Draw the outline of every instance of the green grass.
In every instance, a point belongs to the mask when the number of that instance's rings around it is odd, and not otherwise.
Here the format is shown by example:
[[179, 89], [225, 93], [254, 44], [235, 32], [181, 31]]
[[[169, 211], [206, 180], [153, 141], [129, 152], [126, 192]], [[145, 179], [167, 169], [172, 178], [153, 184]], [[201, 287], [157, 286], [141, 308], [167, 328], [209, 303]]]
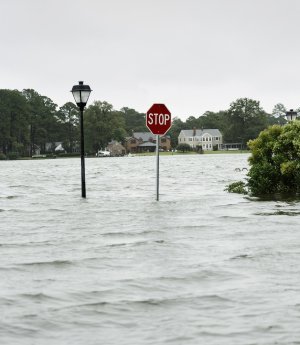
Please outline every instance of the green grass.
[[[204, 151], [205, 156], [206, 155], [211, 154], [233, 154], [250, 153], [250, 151], [244, 150], [239, 150], [229, 151], [225, 150], [227, 151]], [[193, 151], [183, 152], [177, 151], [179, 152], [160, 152], [159, 154], [164, 156], [175, 155], [196, 155], [200, 153], [198, 153]], [[133, 155], [138, 156], [152, 156], [156, 155], [156, 152], [145, 152], [143, 153], [136, 153]]]
[[205, 154], [237, 154], [246, 153], [250, 153], [250, 151], [248, 150], [224, 150], [220, 151], [205, 151]]

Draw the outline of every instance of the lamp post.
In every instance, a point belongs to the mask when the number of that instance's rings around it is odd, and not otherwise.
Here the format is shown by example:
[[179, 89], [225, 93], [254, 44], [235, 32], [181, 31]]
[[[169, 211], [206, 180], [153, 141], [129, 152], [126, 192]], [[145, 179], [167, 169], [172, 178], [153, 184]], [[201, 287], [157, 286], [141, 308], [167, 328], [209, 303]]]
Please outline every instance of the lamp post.
[[291, 111], [287, 111], [286, 114], [286, 118], [288, 122], [290, 122], [296, 120], [297, 116], [297, 112], [292, 109], [289, 110]]
[[80, 110], [80, 126], [81, 148], [81, 177], [82, 197], [86, 199], [86, 193], [85, 174], [85, 170], [84, 149], [84, 139], [83, 118], [83, 111], [87, 103], [89, 96], [91, 92], [92, 91], [88, 85], [83, 85], [83, 81], [79, 81], [79, 84], [73, 86], [71, 91], [75, 100], [76, 103]]

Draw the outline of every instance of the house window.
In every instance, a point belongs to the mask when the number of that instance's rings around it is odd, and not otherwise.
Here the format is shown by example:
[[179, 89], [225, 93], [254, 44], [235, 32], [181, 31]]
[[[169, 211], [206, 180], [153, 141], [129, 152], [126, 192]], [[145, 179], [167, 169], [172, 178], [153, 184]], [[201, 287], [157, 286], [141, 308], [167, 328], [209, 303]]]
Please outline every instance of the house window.
[[193, 141], [193, 138], [189, 138], [189, 141]]

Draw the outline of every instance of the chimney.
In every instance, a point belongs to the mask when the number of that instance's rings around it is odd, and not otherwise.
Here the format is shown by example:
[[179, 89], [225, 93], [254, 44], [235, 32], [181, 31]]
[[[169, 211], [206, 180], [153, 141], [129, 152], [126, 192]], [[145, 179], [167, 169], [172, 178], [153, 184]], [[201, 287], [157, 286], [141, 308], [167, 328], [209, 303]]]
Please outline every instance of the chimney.
[[193, 127], [193, 136], [196, 136], [196, 129], [197, 128]]

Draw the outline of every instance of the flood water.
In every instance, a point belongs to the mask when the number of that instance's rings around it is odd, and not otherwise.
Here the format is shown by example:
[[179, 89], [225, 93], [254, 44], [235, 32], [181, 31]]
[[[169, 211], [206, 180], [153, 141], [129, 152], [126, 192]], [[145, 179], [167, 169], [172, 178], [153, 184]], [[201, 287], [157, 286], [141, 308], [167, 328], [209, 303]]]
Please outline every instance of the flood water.
[[293, 201], [262, 201], [223, 191], [227, 184], [245, 178], [248, 154], [226, 154], [222, 155], [199, 155], [161, 156], [160, 202], [155, 202], [155, 157], [92, 158], [86, 160], [87, 199], [81, 199], [80, 172], [80, 159], [62, 159], [30, 161], [0, 161], [0, 312], [0, 345], [7, 345], [78, 345], [158, 345], [162, 344], [189, 345], [203, 344], [208, 345], [300, 344], [300, 203]]

